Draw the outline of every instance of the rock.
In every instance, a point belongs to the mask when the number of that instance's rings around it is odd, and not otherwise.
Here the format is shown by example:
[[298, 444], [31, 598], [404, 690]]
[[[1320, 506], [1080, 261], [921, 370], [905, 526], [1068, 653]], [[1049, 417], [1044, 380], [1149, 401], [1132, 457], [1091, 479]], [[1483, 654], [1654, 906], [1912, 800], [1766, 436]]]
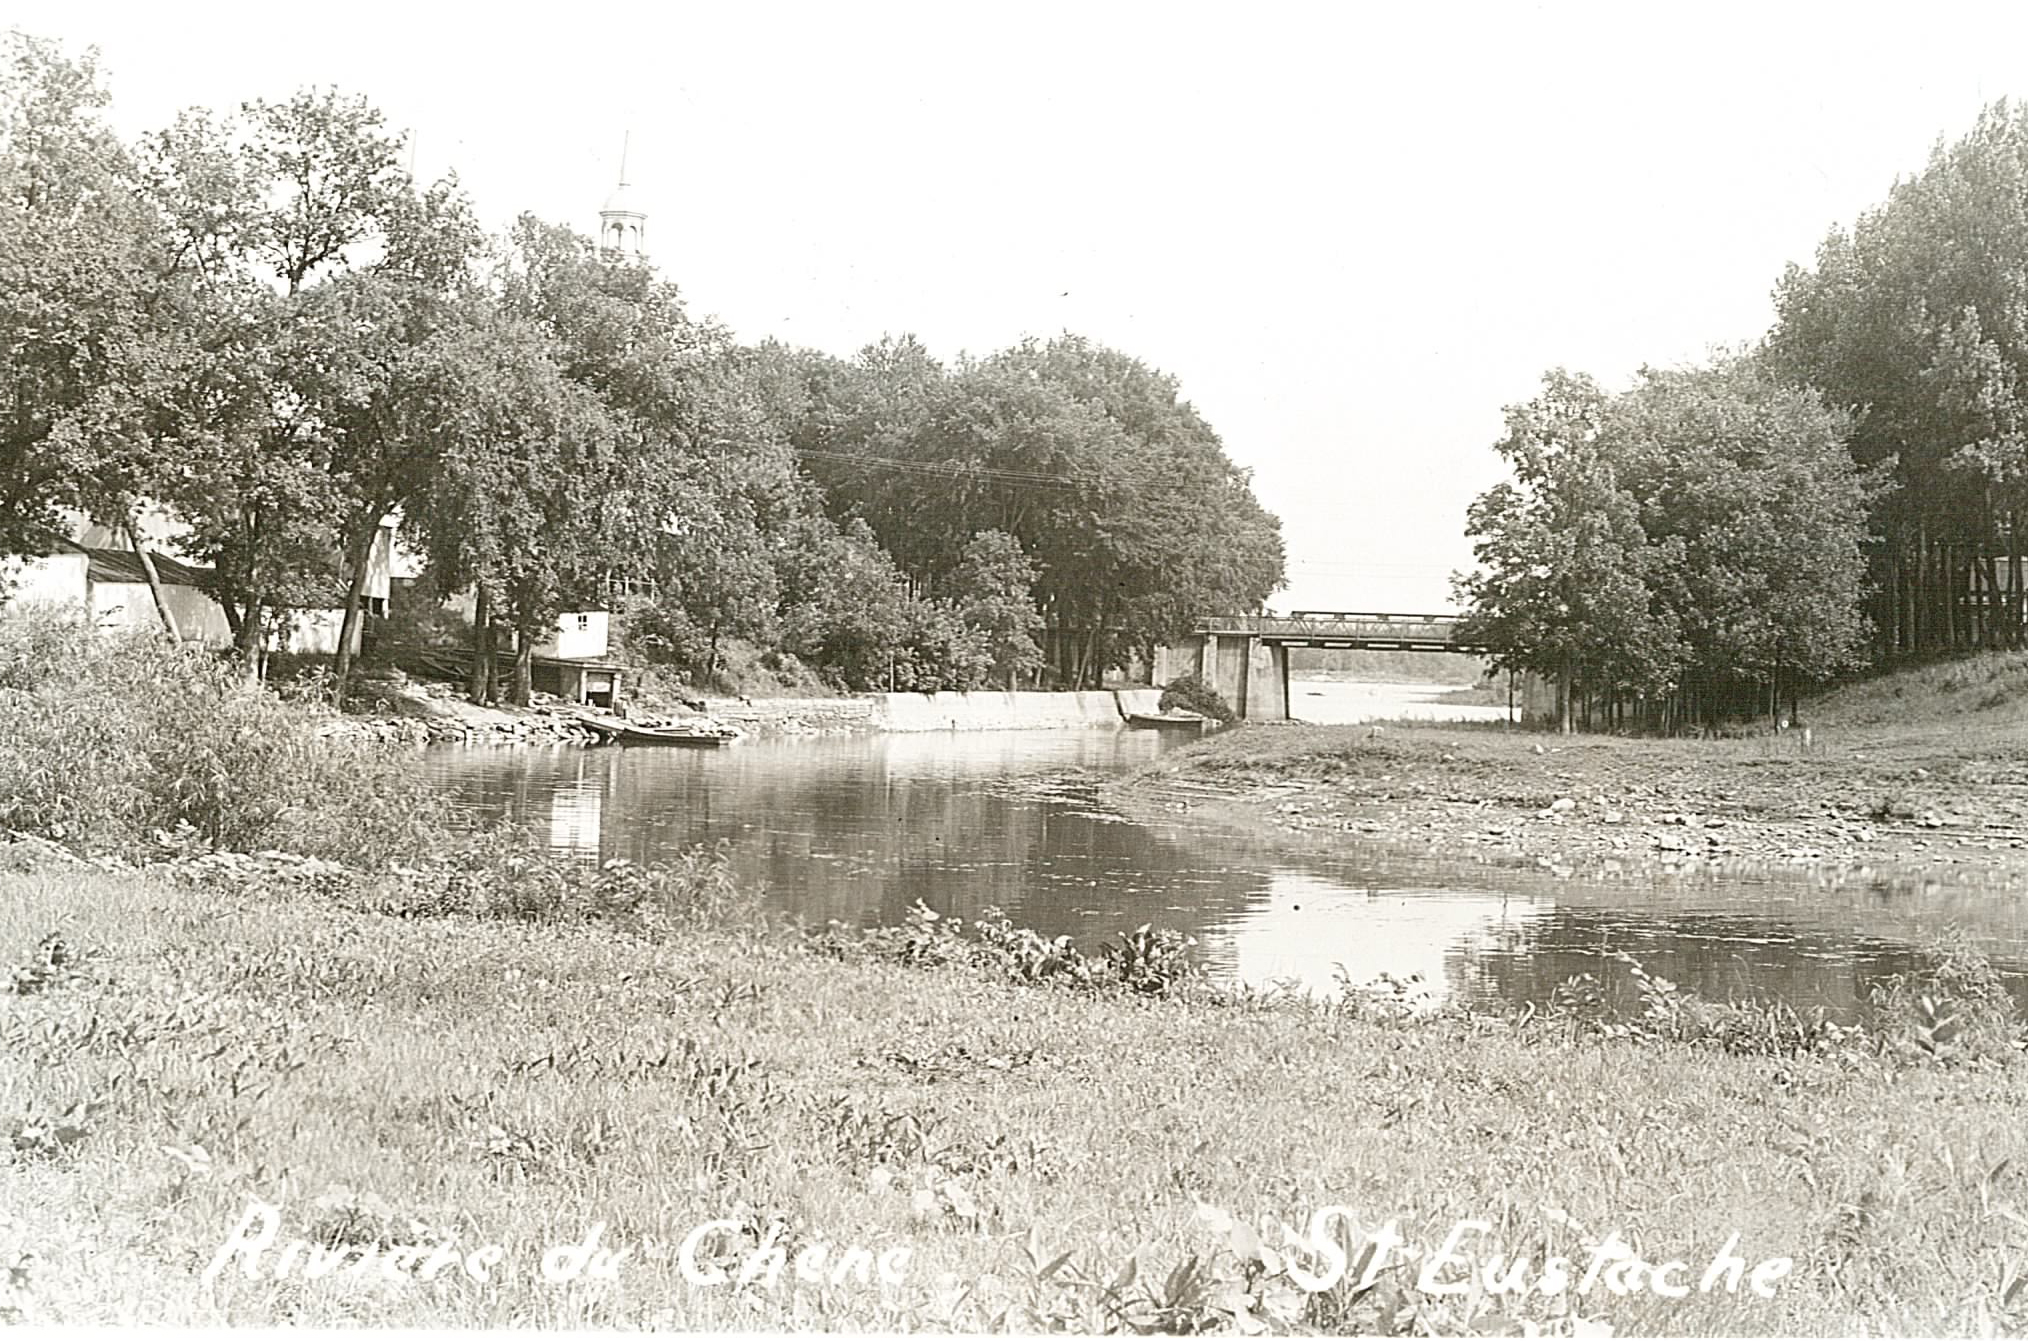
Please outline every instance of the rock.
[[1555, 799], [1550, 806], [1550, 811], [1558, 813], [1566, 813], [1575, 809], [1577, 804], [1573, 799], [1567, 797]]
[[1531, 745], [1531, 751], [1536, 755], [1544, 755], [1546, 752], [1543, 746], [1539, 744]]
[[1623, 813], [1618, 810], [1607, 810], [1601, 818], [1603, 823], [1615, 825], [1622, 823], [1624, 819]]
[[1938, 813], [1932, 810], [1922, 812], [1917, 822], [1923, 827], [1934, 829], [1944, 827], [1945, 821]]

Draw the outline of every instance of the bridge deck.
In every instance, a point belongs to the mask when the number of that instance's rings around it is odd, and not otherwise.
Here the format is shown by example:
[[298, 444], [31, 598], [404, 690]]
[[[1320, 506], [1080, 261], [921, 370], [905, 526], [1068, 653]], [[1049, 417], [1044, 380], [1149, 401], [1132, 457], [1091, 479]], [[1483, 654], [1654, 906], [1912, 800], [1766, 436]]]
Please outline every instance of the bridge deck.
[[1363, 613], [1298, 611], [1286, 616], [1242, 615], [1210, 616], [1200, 620], [1194, 632], [1201, 635], [1248, 636], [1270, 644], [1327, 648], [1357, 648], [1379, 650], [1419, 650], [1484, 653], [1484, 645], [1458, 637], [1459, 616], [1438, 614]]

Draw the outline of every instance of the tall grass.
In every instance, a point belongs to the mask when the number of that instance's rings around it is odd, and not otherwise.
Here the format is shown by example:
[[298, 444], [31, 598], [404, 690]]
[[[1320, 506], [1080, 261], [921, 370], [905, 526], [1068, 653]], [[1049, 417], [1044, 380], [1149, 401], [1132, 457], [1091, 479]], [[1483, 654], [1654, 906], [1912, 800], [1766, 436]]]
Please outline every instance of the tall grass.
[[47, 837], [80, 851], [129, 853], [166, 843], [242, 851], [276, 848], [376, 868], [415, 853], [444, 828], [445, 805], [418, 776], [412, 761], [386, 746], [333, 734], [335, 720], [307, 705], [287, 703], [212, 654], [141, 635], [114, 636], [95, 631], [64, 609], [27, 607], [0, 615], [0, 828]]

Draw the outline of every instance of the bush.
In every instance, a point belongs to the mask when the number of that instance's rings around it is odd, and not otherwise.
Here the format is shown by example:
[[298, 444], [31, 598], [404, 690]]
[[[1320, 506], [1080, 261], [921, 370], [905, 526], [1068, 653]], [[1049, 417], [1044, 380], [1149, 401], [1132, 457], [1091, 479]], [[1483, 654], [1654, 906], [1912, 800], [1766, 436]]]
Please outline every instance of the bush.
[[369, 897], [376, 911], [407, 917], [461, 915], [542, 923], [602, 922], [647, 934], [678, 927], [763, 922], [759, 893], [734, 879], [727, 844], [694, 847], [676, 860], [647, 865], [617, 859], [598, 866], [552, 850], [526, 831], [501, 828], [474, 833], [422, 862], [400, 870]]
[[2016, 1004], [2004, 980], [1962, 930], [1956, 928], [1933, 940], [1920, 951], [1916, 970], [1893, 977], [1871, 990], [1871, 1004], [1884, 1049], [1901, 1060], [1945, 1063], [1974, 1060], [2011, 1061], [2018, 1057], [2022, 1037]]
[[1152, 996], [1177, 996], [1203, 984], [1203, 972], [1188, 954], [1196, 941], [1176, 931], [1142, 926], [1101, 947], [1101, 954], [1089, 957], [1076, 949], [1068, 936], [1046, 937], [1032, 930], [1016, 927], [996, 908], [985, 908], [967, 933], [964, 919], [939, 914], [919, 901], [907, 913], [902, 924], [848, 932], [834, 924], [816, 941], [820, 949], [847, 956], [860, 954], [917, 967], [955, 966], [1022, 983], [1049, 983], [1091, 992], [1123, 991]]
[[191, 835], [212, 848], [245, 851], [276, 848], [378, 868], [428, 847], [447, 812], [444, 802], [418, 777], [412, 758], [387, 746], [327, 733], [339, 720], [327, 712], [286, 703], [223, 660], [196, 648], [170, 646], [157, 637], [96, 634], [62, 609], [25, 608], [0, 616], [0, 827], [58, 840], [79, 851], [134, 851], [148, 848], [158, 833]]
[[1225, 699], [1196, 675], [1185, 674], [1165, 684], [1157, 711], [1166, 712], [1175, 707], [1180, 707], [1222, 723], [1228, 723], [1236, 719], [1237, 713]]

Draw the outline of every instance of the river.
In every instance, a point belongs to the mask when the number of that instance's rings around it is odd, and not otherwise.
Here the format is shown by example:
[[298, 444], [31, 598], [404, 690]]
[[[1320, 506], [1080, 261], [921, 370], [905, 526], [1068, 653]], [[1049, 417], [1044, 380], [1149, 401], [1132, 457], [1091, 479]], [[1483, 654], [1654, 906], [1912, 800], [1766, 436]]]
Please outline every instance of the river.
[[[967, 918], [996, 906], [1021, 925], [1074, 937], [1084, 949], [1147, 922], [1190, 932], [1209, 970], [1229, 979], [1323, 991], [1392, 974], [1430, 999], [1544, 1003], [1564, 978], [1589, 971], [1624, 995], [1626, 974], [1609, 956], [1630, 951], [1650, 970], [1715, 998], [1760, 995], [1849, 1017], [1878, 977], [1908, 966], [1911, 946], [1952, 923], [1965, 927], [2011, 974], [2028, 970], [2028, 917], [2012, 895], [1866, 877], [1808, 880], [1786, 873], [1753, 878], [1684, 875], [1610, 880], [1556, 879], [1548, 873], [1410, 860], [1351, 849], [1326, 859], [1296, 859], [1181, 814], [1159, 822], [1135, 823], [1097, 803], [1097, 784], [1178, 742], [1171, 731], [1074, 730], [870, 735], [745, 740], [723, 750], [434, 748], [426, 755], [431, 775], [474, 811], [536, 825], [556, 848], [591, 858], [649, 860], [700, 842], [728, 841], [736, 870], [784, 909], [811, 922], [894, 923], [916, 902]], [[1436, 703], [1443, 686], [1298, 685], [1292, 694], [1298, 713], [1319, 722], [1376, 716], [1505, 717], [1505, 708]]]

